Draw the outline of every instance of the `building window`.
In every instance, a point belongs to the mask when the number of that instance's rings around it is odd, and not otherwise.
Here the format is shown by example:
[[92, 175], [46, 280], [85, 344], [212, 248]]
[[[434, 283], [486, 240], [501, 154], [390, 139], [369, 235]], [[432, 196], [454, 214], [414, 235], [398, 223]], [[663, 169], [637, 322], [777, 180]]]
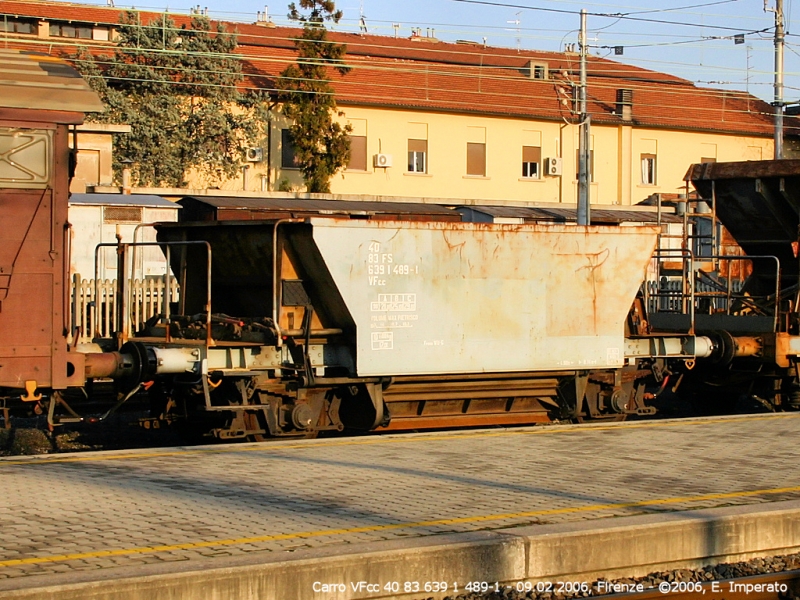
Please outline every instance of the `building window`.
[[34, 21], [5, 17], [0, 20], [0, 32], [10, 33], [31, 34], [37, 30]]
[[643, 185], [656, 185], [656, 154], [641, 154], [641, 181]]
[[547, 63], [540, 63], [532, 61], [529, 61], [529, 75], [531, 79], [542, 80], [548, 79], [548, 67]]
[[427, 140], [409, 139], [408, 142], [408, 172], [417, 173], [427, 173]]
[[299, 168], [296, 156], [295, 146], [294, 146], [289, 129], [282, 129], [281, 134], [281, 167], [285, 169], [295, 169]]
[[481, 143], [467, 142], [467, 175], [476, 176], [486, 176], [486, 143]]
[[51, 23], [49, 27], [50, 36], [55, 37], [61, 37], [83, 39], [93, 39], [93, 28], [89, 26], [79, 26], [68, 24]]
[[347, 170], [366, 171], [367, 169], [367, 140], [366, 136], [356, 136], [352, 135], [348, 136], [350, 141], [350, 159], [346, 168]]
[[541, 148], [532, 146], [522, 146], [522, 178], [540, 178], [541, 152]]

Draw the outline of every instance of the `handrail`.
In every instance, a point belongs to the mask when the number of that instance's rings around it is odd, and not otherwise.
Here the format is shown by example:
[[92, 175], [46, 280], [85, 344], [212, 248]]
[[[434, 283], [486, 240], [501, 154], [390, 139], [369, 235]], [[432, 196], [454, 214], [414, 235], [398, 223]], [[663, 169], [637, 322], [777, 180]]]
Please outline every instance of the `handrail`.
[[[100, 248], [105, 247], [114, 247], [122, 250], [122, 255], [126, 257], [128, 248], [151, 246], [166, 247], [165, 254], [167, 261], [167, 272], [166, 281], [167, 285], [165, 302], [166, 328], [166, 341], [169, 342], [169, 303], [171, 296], [171, 291], [169, 287], [169, 274], [171, 267], [169, 262], [170, 254], [169, 250], [171, 246], [205, 245], [207, 252], [207, 285], [206, 318], [207, 336], [206, 343], [209, 347], [214, 344], [211, 335], [211, 295], [212, 251], [210, 243], [203, 240], [188, 240], [172, 242], [161, 242], [103, 243], [96, 245], [95, 250], [95, 298], [98, 298], [98, 260]], [[129, 316], [124, 314], [125, 322], [122, 333], [124, 340], [130, 336], [130, 327]], [[125, 273], [118, 272], [118, 281], [127, 276], [127, 261], [126, 264]], [[118, 297], [117, 302], [122, 301]]]

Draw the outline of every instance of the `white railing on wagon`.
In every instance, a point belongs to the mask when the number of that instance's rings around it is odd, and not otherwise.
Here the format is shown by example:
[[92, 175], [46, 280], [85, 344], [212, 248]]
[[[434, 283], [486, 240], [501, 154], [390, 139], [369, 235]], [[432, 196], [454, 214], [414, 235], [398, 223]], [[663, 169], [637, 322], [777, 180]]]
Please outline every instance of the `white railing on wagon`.
[[[81, 279], [80, 274], [74, 274], [72, 280], [71, 307], [71, 330], [73, 343], [86, 343], [97, 337], [110, 337], [113, 333], [114, 325], [117, 321], [116, 280], [96, 280]], [[148, 319], [164, 313], [165, 292], [166, 286], [163, 278], [147, 278], [143, 280], [135, 279], [130, 282], [130, 316], [133, 331], [139, 330]], [[170, 277], [170, 298], [174, 303], [178, 298], [179, 287], [175, 278]]]

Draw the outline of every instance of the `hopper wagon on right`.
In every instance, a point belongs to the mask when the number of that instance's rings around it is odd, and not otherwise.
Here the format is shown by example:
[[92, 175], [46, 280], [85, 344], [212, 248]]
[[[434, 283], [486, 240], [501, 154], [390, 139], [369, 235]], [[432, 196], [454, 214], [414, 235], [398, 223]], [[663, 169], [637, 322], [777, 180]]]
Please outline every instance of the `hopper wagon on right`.
[[661, 240], [655, 254], [656, 279], [644, 287], [645, 318], [642, 325], [648, 335], [672, 335], [686, 333], [712, 338], [717, 350], [709, 360], [699, 361], [679, 375], [683, 392], [691, 395], [697, 404], [717, 411], [745, 398], [770, 410], [800, 410], [800, 258], [800, 160], [759, 161], [693, 164], [686, 173], [687, 201], [681, 204], [685, 226], [682, 241], [669, 244]]

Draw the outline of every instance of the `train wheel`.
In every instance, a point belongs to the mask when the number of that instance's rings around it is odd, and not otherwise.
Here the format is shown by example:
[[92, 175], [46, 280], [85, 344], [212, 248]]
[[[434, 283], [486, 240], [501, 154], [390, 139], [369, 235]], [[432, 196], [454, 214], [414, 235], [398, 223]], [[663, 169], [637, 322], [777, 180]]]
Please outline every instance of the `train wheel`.
[[279, 437], [274, 437], [268, 433], [269, 429], [263, 411], [257, 412], [245, 412], [243, 416], [243, 421], [248, 431], [257, 430], [264, 430], [264, 433], [252, 434], [247, 434], [247, 441], [254, 442], [261, 442], [279, 439], [314, 439], [318, 437], [319, 432], [315, 430], [311, 431], [300, 431], [295, 434], [294, 433], [284, 434]]
[[624, 411], [633, 405], [634, 400], [631, 389], [624, 387], [611, 388], [605, 387], [591, 381], [586, 387], [584, 396], [582, 401], [578, 403], [578, 407], [573, 417], [574, 423], [620, 422], [625, 421], [628, 415]]

